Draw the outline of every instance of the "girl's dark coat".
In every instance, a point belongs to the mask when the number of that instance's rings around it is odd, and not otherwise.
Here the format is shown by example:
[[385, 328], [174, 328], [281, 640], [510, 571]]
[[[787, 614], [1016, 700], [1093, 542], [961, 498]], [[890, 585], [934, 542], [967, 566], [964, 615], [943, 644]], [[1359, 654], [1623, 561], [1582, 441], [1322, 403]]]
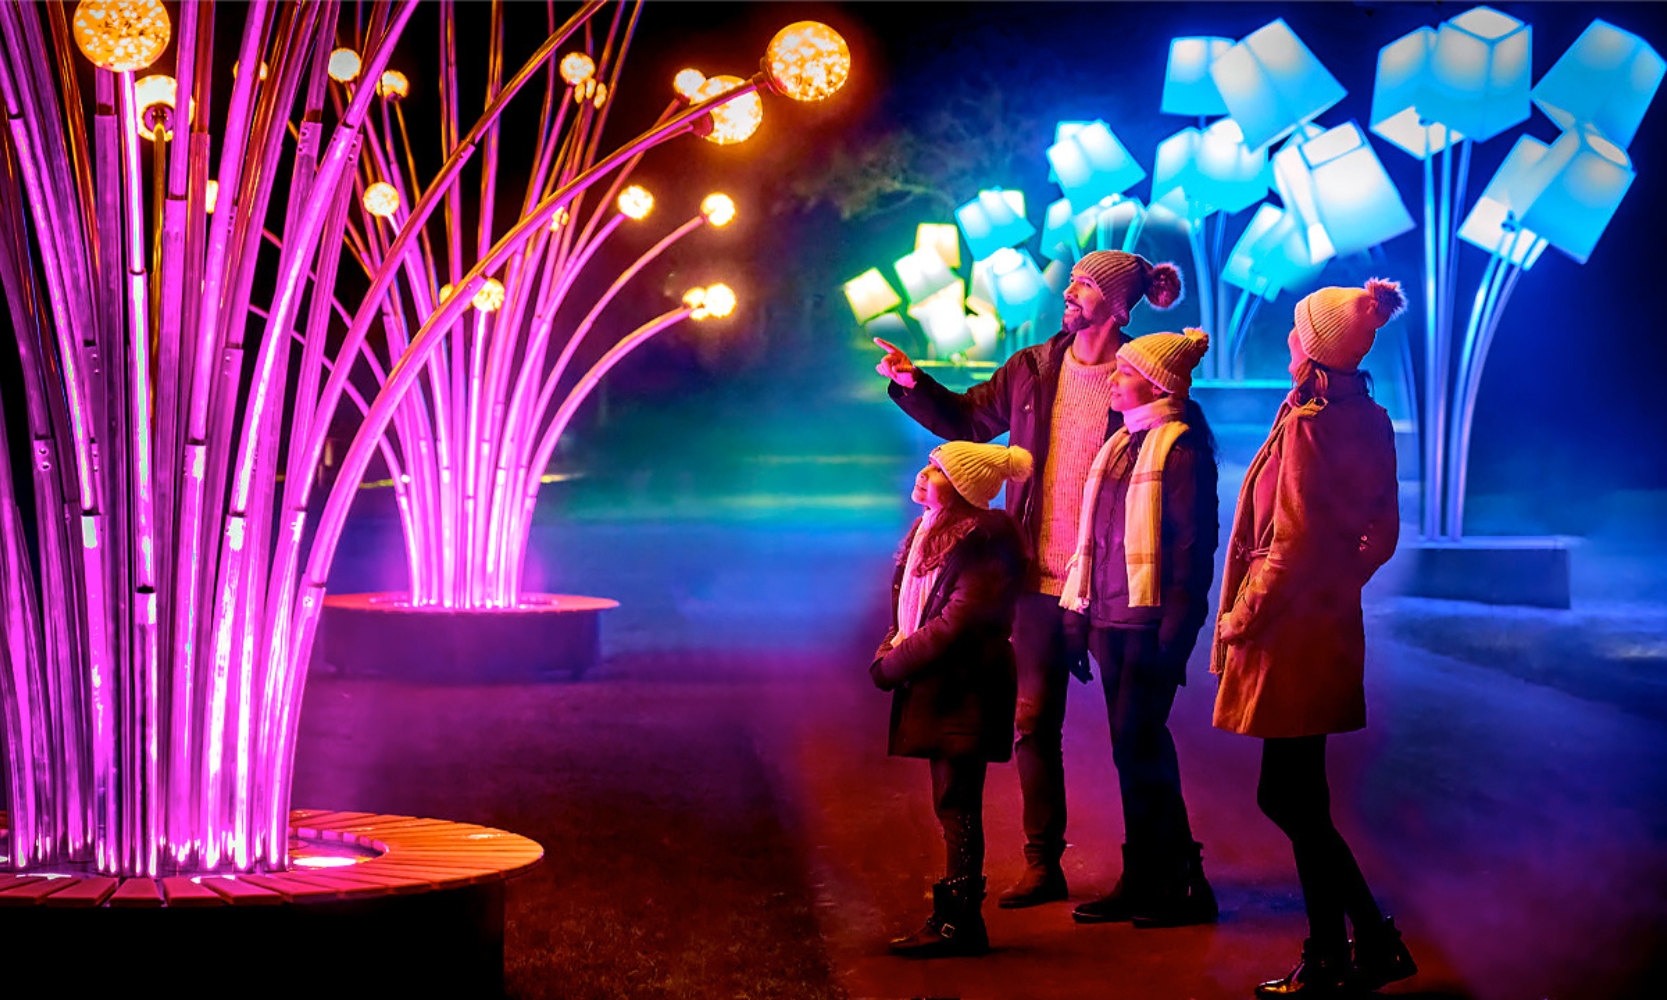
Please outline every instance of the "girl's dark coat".
[[[924, 606], [921, 627], [890, 649], [895, 623], [869, 670], [877, 688], [893, 691], [888, 753], [898, 756], [937, 758], [973, 756], [997, 763], [1011, 757], [1016, 691], [1014, 656], [1010, 639], [1016, 602], [1027, 567], [1026, 549], [1011, 517], [1001, 510], [976, 511], [966, 533], [949, 552], [935, 585]], [[893, 581], [892, 619], [894, 623], [905, 570], [900, 562]], [[920, 524], [918, 520], [903, 545], [906, 553]]]

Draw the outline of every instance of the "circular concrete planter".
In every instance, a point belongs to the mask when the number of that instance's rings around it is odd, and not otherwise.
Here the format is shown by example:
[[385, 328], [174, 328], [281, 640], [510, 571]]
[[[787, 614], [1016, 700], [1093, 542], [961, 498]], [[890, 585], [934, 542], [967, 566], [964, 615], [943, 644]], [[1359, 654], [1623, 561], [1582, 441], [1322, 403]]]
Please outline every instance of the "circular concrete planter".
[[603, 611], [618, 607], [618, 601], [587, 596], [540, 594], [524, 595], [522, 605], [513, 609], [473, 610], [410, 607], [404, 593], [326, 595], [312, 666], [337, 675], [452, 682], [518, 682], [579, 677], [596, 665], [600, 657], [599, 616]]

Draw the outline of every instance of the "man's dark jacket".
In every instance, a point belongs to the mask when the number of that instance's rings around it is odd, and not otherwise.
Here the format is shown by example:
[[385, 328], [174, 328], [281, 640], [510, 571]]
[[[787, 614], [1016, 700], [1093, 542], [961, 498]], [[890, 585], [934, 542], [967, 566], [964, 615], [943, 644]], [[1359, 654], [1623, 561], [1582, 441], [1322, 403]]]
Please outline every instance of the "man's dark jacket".
[[[1005, 508], [1017, 519], [1034, 554], [1040, 534], [1042, 507], [1040, 496], [1048, 454], [1054, 404], [1066, 352], [1076, 335], [1063, 331], [1043, 343], [1017, 351], [983, 383], [973, 385], [965, 394], [951, 391], [917, 368], [915, 388], [907, 389], [893, 382], [888, 389], [892, 399], [911, 417], [928, 430], [944, 439], [987, 442], [1007, 432], [1010, 444], [1026, 448], [1034, 459], [1034, 473], [1027, 481], [1007, 484]], [[1033, 559], [1024, 581], [1027, 591], [1038, 590], [1040, 575], [1039, 560]], [[1110, 410], [1102, 441], [1121, 426], [1121, 415]]]

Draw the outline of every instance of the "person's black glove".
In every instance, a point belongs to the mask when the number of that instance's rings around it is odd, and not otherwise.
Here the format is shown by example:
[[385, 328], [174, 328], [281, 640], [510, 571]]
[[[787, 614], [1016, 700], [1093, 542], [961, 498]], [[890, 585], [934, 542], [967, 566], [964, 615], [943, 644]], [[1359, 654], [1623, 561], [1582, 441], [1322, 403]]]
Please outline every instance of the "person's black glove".
[[1069, 673], [1085, 683], [1093, 681], [1088, 652], [1089, 619], [1085, 614], [1065, 610], [1063, 618], [1064, 654]]

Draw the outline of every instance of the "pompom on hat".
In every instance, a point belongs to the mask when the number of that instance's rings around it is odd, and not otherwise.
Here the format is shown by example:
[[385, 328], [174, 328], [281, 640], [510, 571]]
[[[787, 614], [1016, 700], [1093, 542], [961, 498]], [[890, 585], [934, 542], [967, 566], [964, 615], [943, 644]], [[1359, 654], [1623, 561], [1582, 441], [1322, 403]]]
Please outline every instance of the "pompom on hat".
[[1204, 330], [1188, 327], [1180, 334], [1166, 332], [1149, 334], [1135, 338], [1122, 346], [1117, 353], [1118, 360], [1126, 362], [1154, 385], [1168, 393], [1184, 395], [1190, 390], [1193, 371], [1209, 348], [1210, 338]]
[[1107, 302], [1123, 308], [1126, 314], [1143, 297], [1160, 309], [1167, 309], [1181, 299], [1183, 290], [1180, 273], [1173, 263], [1153, 264], [1140, 255], [1117, 250], [1096, 250], [1085, 255], [1072, 267], [1071, 276], [1085, 278], [1093, 283]]
[[1295, 329], [1299, 345], [1305, 355], [1326, 367], [1342, 371], [1354, 371], [1372, 347], [1376, 331], [1404, 310], [1407, 301], [1398, 282], [1373, 277], [1361, 288], [1328, 287], [1317, 290], [1299, 301], [1295, 310]]
[[986, 509], [1007, 480], [1022, 482], [1029, 478], [1033, 470], [1033, 457], [1023, 447], [956, 441], [951, 441], [938, 446], [931, 452], [930, 461], [944, 473], [961, 496], [974, 506]]

